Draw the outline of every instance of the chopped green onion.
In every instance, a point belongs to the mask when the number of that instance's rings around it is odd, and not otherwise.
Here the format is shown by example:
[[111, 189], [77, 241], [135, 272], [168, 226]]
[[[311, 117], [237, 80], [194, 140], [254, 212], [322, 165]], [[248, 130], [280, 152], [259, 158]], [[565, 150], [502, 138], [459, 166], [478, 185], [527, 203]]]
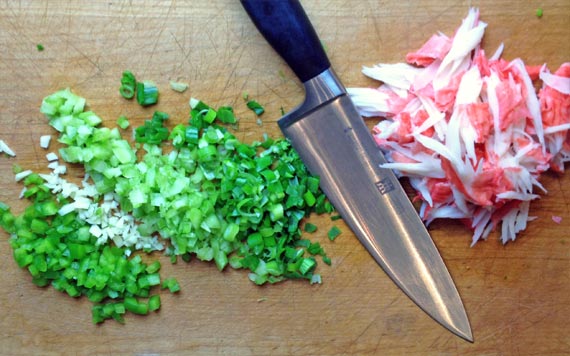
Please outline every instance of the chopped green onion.
[[135, 141], [137, 142], [151, 144], [159, 144], [163, 141], [167, 139], [169, 136], [168, 128], [164, 127], [164, 121], [170, 117], [166, 113], [158, 111], [155, 111], [151, 119], [152, 120], [146, 120], [144, 125], [136, 128], [135, 131]]
[[341, 234], [341, 230], [338, 227], [334, 226], [329, 230], [328, 234], [328, 238], [332, 241], [333, 241]]
[[311, 243], [307, 249], [309, 253], [313, 254], [314, 255], [318, 254], [320, 255], [324, 254], [324, 251], [319, 243], [318, 242], [316, 243]]
[[251, 100], [247, 102], [247, 107], [253, 111], [258, 116], [262, 115], [264, 113], [264, 109], [259, 103], [254, 100]]
[[232, 124], [236, 123], [236, 119], [232, 108], [230, 107], [223, 107], [225, 106], [218, 108], [217, 114], [217, 118], [223, 123]]
[[312, 192], [309, 190], [307, 190], [303, 196], [304, 199], [307, 205], [311, 207], [315, 205], [316, 201], [316, 199]]
[[130, 124], [126, 116], [122, 115], [118, 118], [117, 123], [117, 125], [122, 129], [126, 129], [128, 128]]
[[313, 269], [316, 265], [316, 261], [311, 257], [307, 258], [303, 258], [302, 261], [302, 262], [299, 268], [299, 272], [302, 274], [306, 274]]
[[311, 223], [305, 223], [304, 227], [304, 231], [309, 233], [313, 233], [313, 232], [317, 231], [317, 226]]
[[142, 106], [149, 106], [157, 103], [159, 94], [158, 89], [155, 84], [151, 81], [145, 81], [141, 82], [136, 82], [136, 90], [137, 102]]
[[536, 12], [536, 16], [539, 18], [541, 18], [543, 15], [543, 9], [541, 8], [537, 8]]
[[136, 84], [136, 79], [133, 73], [127, 70], [123, 72], [121, 82], [121, 86], [119, 89], [120, 94], [126, 99], [132, 99], [135, 95], [135, 90], [137, 83]]
[[41, 52], [42, 51], [45, 49], [43, 45], [41, 44], [37, 44], [37, 50]]

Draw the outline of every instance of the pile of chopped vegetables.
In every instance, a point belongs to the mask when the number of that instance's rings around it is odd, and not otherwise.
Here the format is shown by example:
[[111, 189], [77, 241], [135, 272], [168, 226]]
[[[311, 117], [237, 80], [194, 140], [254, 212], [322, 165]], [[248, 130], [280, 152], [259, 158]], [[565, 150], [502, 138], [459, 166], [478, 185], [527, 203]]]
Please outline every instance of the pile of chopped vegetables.
[[[570, 63], [565, 63], [553, 74], [545, 66], [528, 66], [519, 58], [509, 61], [501, 58], [503, 44], [489, 59], [480, 44], [487, 24], [480, 20], [478, 9], [471, 9], [452, 38], [441, 33], [435, 34], [417, 51], [406, 55], [407, 63], [380, 64], [362, 69], [364, 74], [384, 83], [377, 88], [352, 88], [348, 90], [361, 115], [369, 117], [386, 117], [374, 127], [375, 140], [390, 162], [383, 167], [393, 169], [402, 177], [407, 177], [417, 192], [417, 200], [422, 202], [420, 214], [426, 225], [438, 218], [461, 219], [473, 232], [472, 244], [489, 236], [490, 232], [501, 226], [501, 239], [503, 243], [513, 240], [532, 218], [528, 215], [530, 202], [538, 197], [533, 188], [547, 192], [539, 182], [540, 174], [549, 169], [562, 173], [566, 162], [570, 161]], [[539, 79], [543, 82], [537, 95], [534, 85], [539, 85]]]
[[[198, 100], [192, 98], [189, 124], [177, 124], [170, 131], [164, 123], [170, 118], [166, 113], [157, 111], [144, 125], [133, 129], [135, 147], [122, 137], [119, 128], [102, 127], [102, 119], [86, 108], [86, 101], [66, 88], [43, 99], [41, 111], [59, 134], [58, 140], [65, 147], [46, 155], [50, 174], [38, 174], [14, 165], [16, 180], [25, 184], [20, 196], [32, 202], [20, 216], [14, 215], [6, 204], [0, 203], [0, 226], [10, 234], [15, 260], [20, 267], [28, 269], [36, 286], [51, 285], [73, 297], [86, 296], [95, 304], [92, 310], [94, 324], [110, 318], [121, 321], [126, 311], [144, 315], [161, 307], [159, 294], [151, 295], [151, 288], [162, 283], [162, 287], [176, 293], [180, 288], [175, 279], [160, 279], [158, 260], [145, 266], [139, 253], [164, 250], [174, 264], [179, 256], [187, 262], [193, 256], [205, 261], [214, 261], [220, 271], [228, 265], [249, 270], [249, 279], [257, 284], [274, 283], [288, 278], [305, 279], [313, 283], [321, 283], [320, 275], [314, 273], [318, 255], [328, 265], [332, 263], [320, 244], [301, 238], [301, 220], [312, 213], [331, 213], [334, 209], [320, 189], [318, 177], [310, 175], [297, 154], [286, 139], [268, 139], [250, 144], [242, 143], [221, 124], [235, 124], [237, 120], [231, 107], [212, 108]], [[86, 175], [80, 185], [65, 180], [67, 168], [60, 160], [83, 165]], [[120, 93], [127, 98], [142, 95], [133, 76], [125, 72]], [[131, 125], [123, 115], [116, 122], [122, 130]], [[40, 138], [40, 146], [49, 149], [50, 135]], [[308, 222], [304, 232], [314, 232], [317, 228]], [[12, 154], [7, 145], [1, 144], [2, 151]], [[340, 232], [331, 230], [331, 241]]]

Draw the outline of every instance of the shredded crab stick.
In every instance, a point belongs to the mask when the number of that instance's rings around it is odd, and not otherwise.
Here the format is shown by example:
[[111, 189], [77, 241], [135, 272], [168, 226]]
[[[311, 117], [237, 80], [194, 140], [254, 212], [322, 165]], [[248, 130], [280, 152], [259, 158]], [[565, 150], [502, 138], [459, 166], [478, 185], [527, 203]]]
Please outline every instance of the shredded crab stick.
[[[384, 83], [377, 88], [349, 88], [348, 91], [362, 116], [387, 118], [378, 123], [373, 130], [375, 141], [385, 153], [388, 161], [383, 167], [393, 169], [401, 177], [408, 177], [417, 194], [415, 199], [421, 201], [420, 215], [427, 225], [437, 218], [461, 219], [473, 232], [472, 245], [481, 239], [486, 239], [492, 231], [500, 227], [502, 243], [515, 240], [517, 233], [526, 228], [527, 222], [533, 219], [529, 214], [530, 201], [539, 198], [535, 191], [547, 192], [539, 182], [540, 174], [549, 169], [562, 173], [566, 162], [570, 162], [570, 63], [565, 63], [552, 74], [546, 66], [527, 66], [519, 57], [509, 62], [501, 58], [503, 44], [488, 58], [480, 44], [487, 24], [480, 20], [478, 9], [471, 8], [452, 38], [441, 33], [435, 34], [417, 51], [406, 55], [407, 63], [383, 64], [363, 68], [364, 74]], [[537, 95], [534, 85], [539, 79], [543, 84]]]

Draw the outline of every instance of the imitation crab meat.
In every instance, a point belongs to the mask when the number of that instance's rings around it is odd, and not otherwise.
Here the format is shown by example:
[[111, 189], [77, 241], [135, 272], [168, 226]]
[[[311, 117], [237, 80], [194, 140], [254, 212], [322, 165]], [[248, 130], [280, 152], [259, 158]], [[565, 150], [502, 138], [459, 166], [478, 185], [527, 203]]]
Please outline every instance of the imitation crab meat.
[[[533, 219], [529, 214], [529, 203], [539, 197], [534, 190], [546, 191], [539, 181], [540, 175], [548, 169], [562, 173], [566, 162], [570, 162], [570, 63], [564, 63], [552, 74], [546, 66], [527, 66], [520, 57], [509, 62], [501, 57], [503, 45], [489, 58], [480, 44], [487, 24], [481, 21], [477, 9], [471, 8], [452, 38], [440, 33], [434, 35], [417, 51], [406, 55], [407, 63], [380, 64], [362, 69], [364, 74], [383, 83], [377, 88], [349, 88], [348, 92], [362, 116], [386, 118], [374, 126], [373, 134], [376, 142], [385, 153], [388, 162], [383, 167], [392, 169], [401, 177], [407, 177], [417, 193], [416, 200], [421, 201], [420, 215], [426, 224], [440, 218], [461, 219], [473, 232], [472, 244], [488, 237], [491, 232], [500, 226], [502, 243], [515, 240], [517, 233], [526, 228], [527, 222]], [[537, 94], [535, 83], [542, 86]]]

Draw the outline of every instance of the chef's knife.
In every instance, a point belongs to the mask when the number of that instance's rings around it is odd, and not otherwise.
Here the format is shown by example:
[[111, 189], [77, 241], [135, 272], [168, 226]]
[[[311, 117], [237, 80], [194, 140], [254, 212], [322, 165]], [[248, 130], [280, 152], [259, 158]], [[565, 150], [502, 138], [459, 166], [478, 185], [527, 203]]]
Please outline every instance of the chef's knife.
[[392, 171], [379, 166], [386, 161], [330, 64], [317, 35], [298, 0], [241, 0], [243, 6], [262, 35], [288, 64], [303, 83], [306, 93], [305, 101], [297, 108], [280, 119], [278, 123], [285, 136], [290, 140], [311, 173], [320, 176], [322, 189], [345, 221], [376, 261], [396, 284], [425, 312], [452, 332], [469, 341], [473, 341], [470, 325], [461, 299], [450, 275], [435, 245], [413, 206]]

